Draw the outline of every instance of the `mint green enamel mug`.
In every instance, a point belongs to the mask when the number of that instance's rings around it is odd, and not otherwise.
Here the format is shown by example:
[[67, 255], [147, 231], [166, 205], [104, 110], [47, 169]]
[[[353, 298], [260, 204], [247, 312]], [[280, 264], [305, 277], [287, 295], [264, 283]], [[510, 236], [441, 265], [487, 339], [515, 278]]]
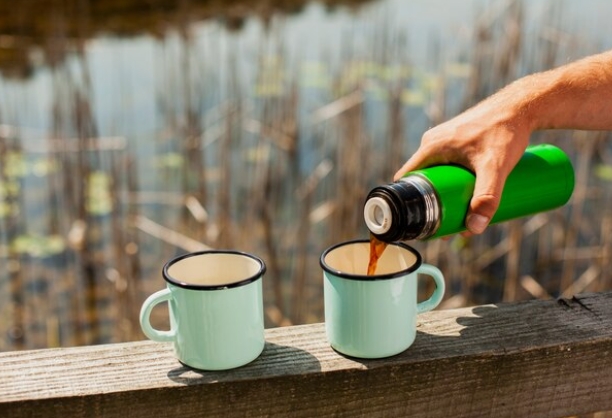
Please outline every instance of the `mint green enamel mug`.
[[[360, 358], [383, 358], [398, 354], [409, 348], [415, 340], [418, 314], [434, 309], [442, 300], [445, 289], [444, 277], [439, 269], [431, 265], [422, 263], [421, 255], [413, 248], [402, 243], [390, 243], [380, 257], [375, 275], [370, 276], [366, 275], [370, 252], [368, 240], [359, 240], [341, 243], [329, 248], [322, 253], [320, 261], [324, 276], [324, 302], [326, 335], [331, 346], [337, 351], [348, 356]], [[421, 302], [417, 301], [418, 275], [428, 275], [434, 280], [436, 287], [429, 299]]]
[[[206, 251], [182, 255], [169, 261], [163, 268], [163, 274], [167, 287], [149, 296], [142, 305], [140, 316], [140, 324], [145, 335], [153, 341], [172, 342], [177, 359], [186, 366], [203, 370], [223, 370], [239, 367], [252, 361], [260, 355], [265, 345], [262, 288], [262, 278], [266, 268], [265, 264], [259, 257], [236, 251]], [[170, 330], [157, 330], [150, 324], [150, 315], [153, 308], [164, 301], [169, 304]]]

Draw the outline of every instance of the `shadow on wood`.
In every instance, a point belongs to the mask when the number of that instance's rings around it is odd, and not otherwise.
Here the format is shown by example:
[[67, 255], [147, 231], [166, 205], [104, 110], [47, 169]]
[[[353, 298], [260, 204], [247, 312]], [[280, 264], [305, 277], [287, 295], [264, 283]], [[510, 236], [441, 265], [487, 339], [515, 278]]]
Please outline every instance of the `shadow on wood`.
[[293, 417], [340, 416], [514, 417], [519, 416], [560, 417], [612, 409], [612, 292], [581, 295], [566, 299], [491, 305], [429, 312], [419, 317], [419, 334], [413, 346], [400, 355], [380, 360], [361, 360], [344, 357], [328, 347], [323, 324], [275, 328], [266, 331], [267, 347], [259, 358], [247, 366], [224, 372], [194, 371], [180, 365], [174, 357], [169, 344], [144, 341], [111, 345], [0, 353], [0, 412], [3, 417], [44, 417], [65, 416], [110, 417], [289, 416]]

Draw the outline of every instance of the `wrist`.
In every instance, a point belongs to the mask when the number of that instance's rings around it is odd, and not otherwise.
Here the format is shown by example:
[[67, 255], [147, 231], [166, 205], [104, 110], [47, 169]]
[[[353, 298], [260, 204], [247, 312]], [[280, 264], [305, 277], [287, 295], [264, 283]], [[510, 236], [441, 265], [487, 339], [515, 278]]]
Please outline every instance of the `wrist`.
[[537, 130], [551, 128], [553, 123], [550, 117], [555, 106], [555, 98], [558, 94], [560, 88], [559, 81], [552, 73], [536, 73], [521, 79], [510, 85], [507, 93], [511, 98], [514, 125], [517, 130], [521, 130], [528, 135]]

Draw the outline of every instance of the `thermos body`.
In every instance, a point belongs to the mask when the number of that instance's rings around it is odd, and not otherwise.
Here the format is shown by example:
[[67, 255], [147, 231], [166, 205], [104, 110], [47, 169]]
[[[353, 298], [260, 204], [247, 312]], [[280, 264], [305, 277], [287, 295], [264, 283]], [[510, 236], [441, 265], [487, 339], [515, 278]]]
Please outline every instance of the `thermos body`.
[[[440, 165], [408, 173], [396, 183], [376, 187], [369, 193], [364, 206], [364, 219], [372, 234], [384, 241], [434, 238], [466, 231], [465, 220], [475, 183], [475, 174], [463, 167], [454, 165]], [[492, 224], [530, 215], [560, 207], [568, 201], [574, 189], [574, 172], [570, 159], [560, 148], [546, 144], [529, 146], [506, 180], [499, 207], [491, 221]]]

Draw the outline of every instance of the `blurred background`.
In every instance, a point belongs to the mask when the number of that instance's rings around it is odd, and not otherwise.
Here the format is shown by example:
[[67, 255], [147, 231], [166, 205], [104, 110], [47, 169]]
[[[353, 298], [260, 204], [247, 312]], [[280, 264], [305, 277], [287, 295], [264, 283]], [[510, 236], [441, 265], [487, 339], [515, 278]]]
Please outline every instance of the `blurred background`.
[[[424, 131], [462, 111], [522, 75], [550, 68], [612, 47], [612, 3], [604, 0], [465, 0], [458, 2], [435, 0], [254, 1], [160, 0], [31, 0], [0, 3], [0, 351], [143, 340], [137, 316], [145, 297], [166, 285], [161, 276], [162, 263], [177, 255], [204, 248], [229, 248], [251, 252], [265, 259], [268, 269], [264, 280], [266, 327], [323, 321], [322, 276], [318, 260], [325, 247], [343, 240], [368, 237], [362, 218], [362, 203], [370, 188], [386, 182], [416, 148]], [[429, 263], [438, 265], [447, 277], [448, 289], [441, 309], [538, 298], [544, 299], [612, 288], [612, 151], [609, 132], [550, 131], [536, 133], [531, 141], [557, 144], [570, 154], [576, 170], [576, 188], [570, 203], [557, 210], [491, 227], [483, 236], [412, 243]], [[167, 327], [167, 314], [162, 307], [155, 309], [154, 323]]]

